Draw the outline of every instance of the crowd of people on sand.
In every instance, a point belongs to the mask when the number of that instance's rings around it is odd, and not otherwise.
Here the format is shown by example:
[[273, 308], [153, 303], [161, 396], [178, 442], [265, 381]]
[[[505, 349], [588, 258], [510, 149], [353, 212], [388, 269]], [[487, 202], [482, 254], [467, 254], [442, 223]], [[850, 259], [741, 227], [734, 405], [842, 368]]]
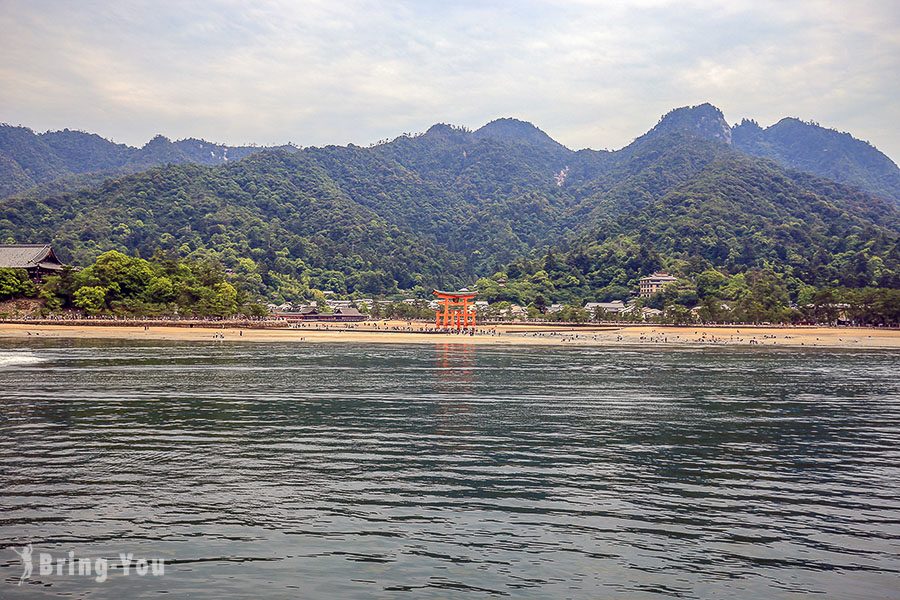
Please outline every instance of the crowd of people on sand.
[[[669, 332], [657, 332], [653, 330], [646, 334], [635, 337], [627, 337], [617, 333], [614, 338], [610, 335], [586, 334], [570, 332], [527, 332], [520, 334], [524, 337], [535, 337], [557, 339], [561, 342], [593, 341], [598, 342], [610, 341], [613, 339], [617, 342], [629, 342], [643, 344], [692, 343], [714, 345], [734, 345], [738, 344], [757, 345], [777, 345], [779, 339], [788, 340], [794, 339], [795, 336], [770, 334], [754, 335], [736, 329], [734, 334], [726, 336], [703, 331], [694, 331], [693, 336], [673, 334]], [[858, 343], [858, 340], [848, 339], [847, 342]], [[838, 342], [843, 342], [844, 338], [838, 338]], [[806, 342], [801, 342], [800, 346], [805, 346]], [[814, 341], [819, 342], [820, 338], [816, 337]]]
[[[225, 340], [225, 332], [223, 331], [213, 333], [213, 339]], [[238, 337], [243, 337], [243, 330], [238, 329]], [[301, 336], [300, 341], [305, 340]], [[231, 332], [234, 330], [229, 330], [227, 331]], [[145, 327], [145, 330], [149, 329]]]
[[[734, 333], [727, 336], [719, 335], [706, 331], [694, 331], [692, 336], [652, 330], [648, 333], [637, 336], [624, 336], [620, 333], [614, 334], [610, 332], [605, 334], [558, 331], [538, 331], [502, 332], [494, 328], [439, 329], [429, 326], [417, 326], [408, 320], [403, 326], [385, 321], [380, 323], [296, 323], [289, 325], [290, 329], [327, 332], [355, 331], [365, 332], [441, 334], [445, 335], [470, 336], [480, 335], [492, 337], [506, 335], [513, 337], [532, 338], [541, 338], [557, 340], [561, 343], [584, 342], [611, 342], [654, 345], [673, 343], [683, 344], [724, 345], [777, 345], [779, 339], [791, 340], [797, 337], [789, 334], [780, 335], [767, 333], [759, 335], [755, 335], [736, 329]], [[221, 331], [213, 332], [212, 337], [216, 340], [226, 340], [226, 332], [233, 333], [235, 329], [229, 327], [224, 323], [218, 322]], [[40, 331], [25, 331], [27, 336], [40, 336]], [[237, 338], [244, 338], [243, 329], [237, 329]], [[151, 324], [143, 323], [142, 327], [145, 332], [150, 330]], [[821, 339], [817, 336], [814, 342], [810, 342], [810, 346], [817, 346]], [[860, 343], [858, 339], [847, 338], [846, 343]], [[836, 341], [845, 342], [844, 338], [840, 337]], [[298, 341], [305, 341], [306, 337], [300, 337]], [[806, 342], [801, 342], [799, 346], [807, 346]]]
[[450, 328], [437, 328], [407, 321], [403, 325], [393, 324], [387, 320], [382, 322], [352, 323], [333, 322], [329, 323], [318, 322], [302, 323], [293, 323], [289, 324], [289, 329], [302, 329], [314, 331], [329, 331], [333, 332], [342, 331], [414, 333], [429, 334], [468, 335], [472, 336], [477, 335], [498, 336], [503, 334], [493, 328], [464, 328], [460, 329]]
[[[22, 319], [38, 325], [40, 321], [69, 322], [75, 321], [108, 322], [121, 326], [143, 327], [145, 333], [153, 326], [181, 325], [192, 328], [214, 326], [233, 331], [239, 327], [268, 328], [272, 326], [310, 331], [331, 332], [413, 333], [464, 336], [503, 336], [527, 338], [545, 338], [565, 343], [582, 342], [595, 343], [614, 342], [654, 345], [673, 343], [681, 344], [775, 346], [782, 340], [788, 341], [796, 338], [787, 331], [782, 335], [774, 333], [755, 333], [753, 326], [743, 329], [733, 329], [734, 333], [718, 333], [714, 330], [694, 330], [692, 336], [688, 327], [681, 328], [682, 334], [677, 334], [670, 330], [666, 331], [651, 330], [639, 335], [622, 335], [619, 328], [602, 333], [586, 331], [499, 331], [495, 325], [463, 328], [436, 328], [433, 324], [420, 321], [409, 321], [401, 322], [384, 320], [360, 322], [294, 322], [274, 321], [265, 317], [240, 319], [161, 317], [138, 318], [61, 315], [49, 318]], [[801, 342], [798, 346], [817, 346], [821, 340], [817, 337], [815, 341]], [[225, 340], [225, 331], [213, 333], [213, 339]], [[27, 336], [39, 336], [40, 332], [26, 331]], [[859, 344], [859, 340], [851, 337], [846, 342]], [[243, 329], [238, 329], [237, 337], [243, 338]], [[837, 342], [845, 342], [844, 338], [837, 338]]]

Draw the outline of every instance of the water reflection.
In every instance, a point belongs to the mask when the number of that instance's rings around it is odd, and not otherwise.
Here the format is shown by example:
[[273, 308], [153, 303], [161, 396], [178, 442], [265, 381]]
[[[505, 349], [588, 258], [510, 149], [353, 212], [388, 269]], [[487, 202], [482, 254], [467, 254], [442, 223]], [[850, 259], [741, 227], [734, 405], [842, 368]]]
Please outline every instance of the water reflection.
[[476, 346], [472, 344], [460, 344], [444, 343], [435, 345], [437, 356], [435, 372], [441, 384], [447, 384], [440, 388], [453, 393], [468, 393], [471, 389], [470, 384], [474, 381], [475, 370]]

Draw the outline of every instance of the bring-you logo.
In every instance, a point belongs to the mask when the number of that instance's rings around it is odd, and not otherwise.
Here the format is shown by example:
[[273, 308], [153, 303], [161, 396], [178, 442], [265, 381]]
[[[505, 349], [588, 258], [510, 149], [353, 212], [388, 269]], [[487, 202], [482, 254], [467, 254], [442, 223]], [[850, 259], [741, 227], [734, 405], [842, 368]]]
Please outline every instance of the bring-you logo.
[[18, 585], [21, 585], [31, 577], [36, 565], [38, 574], [43, 577], [62, 576], [78, 576], [91, 577], [98, 583], [104, 583], [108, 578], [110, 569], [119, 569], [124, 576], [161, 576], [165, 574], [165, 560], [160, 558], [150, 558], [136, 557], [131, 553], [120, 553], [117, 558], [93, 557], [78, 557], [73, 549], [61, 557], [45, 552], [38, 553], [37, 566], [34, 560], [34, 550], [31, 543], [19, 549], [12, 549], [20, 558], [23, 569]]

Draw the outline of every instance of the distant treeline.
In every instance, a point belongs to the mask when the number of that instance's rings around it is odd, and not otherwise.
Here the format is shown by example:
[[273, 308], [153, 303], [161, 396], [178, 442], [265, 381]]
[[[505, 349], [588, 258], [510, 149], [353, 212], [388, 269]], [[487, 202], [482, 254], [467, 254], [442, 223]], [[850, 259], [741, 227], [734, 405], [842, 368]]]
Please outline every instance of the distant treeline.
[[[658, 320], [670, 323], [706, 322], [775, 323], [823, 323], [850, 322], [863, 325], [900, 325], [900, 288], [864, 285], [860, 287], [808, 285], [796, 277], [772, 268], [753, 268], [732, 275], [713, 268], [703, 260], [677, 261], [636, 253], [632, 258], [633, 268], [649, 273], [663, 265], [679, 279], [651, 297], [635, 299], [635, 306], [651, 308], [663, 311]], [[546, 316], [552, 319], [571, 321], [606, 320], [637, 320], [642, 318], [637, 311], [630, 315], [608, 314], [601, 311], [589, 312], [582, 308], [586, 302], [627, 301], [637, 291], [633, 285], [610, 284], [596, 288], [579, 267], [580, 248], [563, 257], [549, 253], [541, 260], [516, 262], [508, 271], [478, 280], [479, 299], [493, 303], [506, 302], [528, 307], [530, 316], [544, 315], [552, 302], [565, 304], [562, 310]], [[619, 266], [621, 282], [631, 282], [635, 277]]]
[[65, 270], [60, 274], [47, 277], [42, 284], [36, 285], [29, 280], [24, 270], [0, 269], [0, 300], [18, 296], [40, 298], [44, 303], [44, 312], [52, 313], [68, 310], [78, 310], [90, 315], [227, 317], [239, 313], [255, 316], [267, 314], [265, 306], [253, 301], [240, 284], [236, 285], [228, 280], [225, 270], [216, 261], [193, 261], [167, 257], [161, 253], [150, 260], [128, 256], [117, 251], [110, 251], [100, 255], [93, 264], [82, 270]]
[[[662, 312], [650, 320], [668, 323], [712, 322], [758, 323], [852, 323], [862, 325], [900, 325], [900, 289], [884, 287], [813, 286], [773, 268], [756, 268], [730, 275], [699, 260], [681, 261], [664, 260], [652, 254], [638, 252], [630, 259], [635, 275], [624, 271], [621, 280], [629, 283], [640, 273], [664, 266], [679, 279], [651, 297], [634, 299], [635, 288], [629, 284], [595, 287], [579, 267], [579, 248], [562, 257], [549, 251], [542, 259], [516, 261], [505, 271], [477, 280], [478, 299], [491, 303], [480, 310], [480, 319], [510, 318], [512, 305], [522, 306], [529, 318], [581, 322], [608, 320], [648, 320], [639, 309], [648, 307]], [[251, 260], [238, 259], [238, 269], [226, 270], [216, 258], [184, 259], [158, 251], [150, 260], [111, 251], [101, 254], [92, 265], [80, 270], [68, 269], [35, 285], [23, 270], [0, 269], [0, 300], [18, 297], [42, 299], [44, 314], [76, 310], [89, 315], [229, 317], [235, 315], [266, 316], [264, 288]], [[400, 301], [401, 294], [394, 294], [395, 302], [355, 303], [359, 309], [375, 318], [433, 318], [434, 310], [428, 307], [431, 289], [420, 286], [415, 292], [402, 295], [417, 299], [414, 303]], [[634, 310], [626, 314], [585, 310], [585, 302], [632, 301]], [[296, 293], [304, 302], [311, 301], [324, 305], [324, 291], [310, 287], [308, 279]], [[364, 297], [359, 292], [337, 296], [359, 301]], [[564, 305], [552, 311], [548, 310], [554, 304]]]

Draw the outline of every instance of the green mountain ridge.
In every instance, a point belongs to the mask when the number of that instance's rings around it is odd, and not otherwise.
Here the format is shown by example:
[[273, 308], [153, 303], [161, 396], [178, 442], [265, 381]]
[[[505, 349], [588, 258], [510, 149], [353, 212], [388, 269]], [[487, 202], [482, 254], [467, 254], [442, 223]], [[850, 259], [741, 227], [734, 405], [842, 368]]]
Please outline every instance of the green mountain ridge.
[[[160, 134], [139, 149], [109, 141], [97, 135], [68, 129], [37, 134], [25, 127], [0, 124], [0, 198], [21, 194], [40, 194], [50, 190], [73, 190], [94, 185], [104, 177], [136, 172], [167, 164], [188, 164], [221, 165], [271, 148], [248, 146], [227, 146], [191, 138], [172, 142]], [[747, 154], [774, 160], [785, 167], [847, 184], [900, 203], [900, 170], [894, 162], [870, 144], [843, 133], [794, 118], [786, 118], [765, 129], [747, 119], [731, 128], [719, 109], [707, 103], [675, 109], [664, 115], [653, 129], [636, 140], [674, 133], [726, 143]], [[574, 153], [531, 123], [507, 117], [493, 120], [475, 131], [438, 123], [417, 136], [403, 136], [379, 147], [397, 146], [402, 139], [440, 139], [452, 145], [485, 139], [501, 143], [517, 143], [540, 149], [559, 160]], [[588, 167], [593, 163], [607, 163], [610, 156], [622, 157], [632, 145], [615, 152], [584, 150], [575, 153], [577, 166]], [[276, 148], [294, 151], [294, 146], [281, 146]]]
[[100, 252], [112, 248], [148, 256], [158, 250], [186, 256], [214, 256], [260, 293], [274, 298], [295, 299], [315, 288], [363, 294], [380, 294], [461, 285], [499, 271], [513, 277], [549, 278], [542, 289], [555, 297], [603, 299], [625, 295], [639, 277], [661, 266], [680, 270], [715, 268], [732, 274], [763, 268], [816, 286], [900, 286], [900, 211], [895, 202], [745, 153], [726, 135], [732, 131], [714, 106], [705, 105], [669, 112], [654, 129], [617, 152], [570, 151], [529, 123], [503, 118], [475, 131], [444, 125], [369, 148], [350, 146], [259, 151], [242, 160], [211, 167], [182, 162], [110, 179], [85, 189], [7, 199], [0, 210], [0, 240], [8, 243], [52, 240], [62, 255], [78, 264], [89, 264]]
[[746, 120], [731, 130], [733, 143], [736, 148], [750, 155], [771, 159], [788, 168], [816, 175], [865, 190], [900, 203], [900, 171], [892, 160], [868, 143], [854, 138], [848, 133], [842, 133], [794, 118], [786, 118], [763, 130], [756, 122]]
[[[57, 182], [56, 188], [77, 189], [86, 180], [89, 184], [98, 180], [97, 176], [111, 176], [142, 171], [155, 166], [188, 163], [210, 165], [217, 165], [242, 159], [263, 149], [251, 146], [231, 147], [191, 138], [174, 142], [160, 135], [156, 136], [140, 148], [115, 143], [95, 134], [72, 130], [52, 131], [38, 134], [25, 127], [0, 124], [0, 198], [29, 191], [40, 185]], [[82, 180], [78, 175], [94, 175]]]

